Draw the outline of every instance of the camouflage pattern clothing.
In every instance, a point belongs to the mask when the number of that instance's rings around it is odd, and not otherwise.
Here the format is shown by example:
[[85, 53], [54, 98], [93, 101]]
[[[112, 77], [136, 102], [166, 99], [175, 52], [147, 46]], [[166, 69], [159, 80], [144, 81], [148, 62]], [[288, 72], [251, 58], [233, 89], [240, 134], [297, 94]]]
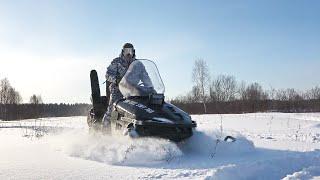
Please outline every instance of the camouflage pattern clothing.
[[104, 116], [103, 120], [103, 124], [106, 128], [110, 122], [111, 113], [113, 108], [113, 104], [118, 100], [122, 98], [123, 98], [123, 96], [120, 91], [118, 85], [122, 78], [125, 74], [129, 66], [135, 59], [133, 58], [129, 60], [127, 60], [122, 56], [119, 57], [112, 60], [111, 65], [107, 68], [106, 76], [105, 76], [107, 81], [110, 82], [109, 88], [110, 94], [109, 106]]

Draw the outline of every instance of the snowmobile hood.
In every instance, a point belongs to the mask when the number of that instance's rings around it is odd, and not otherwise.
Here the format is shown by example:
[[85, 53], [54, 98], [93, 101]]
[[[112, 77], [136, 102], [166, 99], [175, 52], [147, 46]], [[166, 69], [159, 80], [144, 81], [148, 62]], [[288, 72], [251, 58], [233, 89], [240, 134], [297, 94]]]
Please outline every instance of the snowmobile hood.
[[162, 105], [158, 105], [148, 106], [143, 101], [139, 102], [131, 100], [120, 100], [116, 105], [117, 112], [118, 111], [123, 113], [126, 117], [138, 120], [164, 124], [164, 123], [171, 124], [190, 124], [191, 126], [192, 122], [191, 117], [186, 113], [180, 109], [171, 104], [167, 103], [163, 103]]

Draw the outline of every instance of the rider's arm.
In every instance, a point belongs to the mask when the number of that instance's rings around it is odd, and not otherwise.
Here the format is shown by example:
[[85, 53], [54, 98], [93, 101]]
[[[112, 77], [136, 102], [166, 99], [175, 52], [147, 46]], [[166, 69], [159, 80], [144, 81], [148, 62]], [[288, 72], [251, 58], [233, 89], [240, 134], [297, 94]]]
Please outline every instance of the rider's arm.
[[106, 74], [105, 76], [107, 81], [113, 83], [119, 83], [117, 82], [118, 74], [118, 60], [117, 58], [113, 60], [107, 69]]
[[143, 88], [145, 89], [146, 93], [150, 94], [151, 93], [155, 94], [157, 93], [155, 89], [154, 88], [153, 84], [149, 75], [147, 71], [146, 70], [144, 65], [142, 65], [141, 70], [142, 74], [141, 72], [141, 78], [140, 76], [142, 83], [143, 81], [144, 86]]
[[153, 87], [153, 85], [148, 73], [147, 73], [145, 69], [142, 74], [142, 78], [141, 78], [143, 83], [148, 87]]
[[140, 77], [140, 78], [143, 83], [146, 87], [153, 87], [153, 85], [148, 73], [146, 70], [144, 65], [142, 64], [141, 63], [140, 72], [141, 70]]

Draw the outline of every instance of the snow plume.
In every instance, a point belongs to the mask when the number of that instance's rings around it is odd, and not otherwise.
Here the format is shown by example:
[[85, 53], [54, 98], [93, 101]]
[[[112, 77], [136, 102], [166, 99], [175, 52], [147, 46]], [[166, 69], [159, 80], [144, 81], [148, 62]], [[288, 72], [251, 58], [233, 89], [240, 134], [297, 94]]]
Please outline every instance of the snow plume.
[[146, 163], [154, 163], [169, 162], [175, 158], [182, 155], [182, 153], [179, 149], [176, 144], [171, 142], [167, 140], [154, 138], [140, 138], [132, 139], [128, 137], [124, 136], [112, 136], [97, 134], [90, 134], [77, 132], [63, 133], [59, 138], [55, 138], [54, 137], [55, 141], [59, 139], [60, 147], [62, 147], [64, 152], [73, 157], [77, 157], [109, 164], [120, 165], [128, 165], [137, 166], [142, 165]]
[[255, 148], [252, 142], [241, 136], [236, 136], [237, 140], [234, 142], [226, 142], [216, 137], [220, 134], [216, 132], [203, 132], [195, 131], [192, 137], [181, 143], [174, 143], [165, 139], [153, 138], [134, 138], [134, 139], [124, 136], [112, 136], [97, 134], [90, 134], [87, 132], [71, 131], [51, 138], [55, 142], [54, 144], [62, 148], [62, 151], [66, 153], [70, 156], [111, 164], [118, 165], [143, 166], [147, 163], [148, 165], [169, 162], [179, 159], [197, 157], [211, 158], [229, 156], [236, 156], [245, 153], [253, 152]]
[[181, 147], [182, 151], [187, 154], [195, 154], [203, 156], [211, 156], [212, 158], [217, 156], [221, 157], [222, 156], [229, 156], [240, 155], [240, 154], [253, 152], [255, 149], [253, 143], [242, 136], [237, 134], [233, 135], [236, 139], [236, 141], [234, 142], [225, 142], [223, 138], [227, 135], [221, 133], [217, 131], [195, 131], [193, 136], [184, 143]]

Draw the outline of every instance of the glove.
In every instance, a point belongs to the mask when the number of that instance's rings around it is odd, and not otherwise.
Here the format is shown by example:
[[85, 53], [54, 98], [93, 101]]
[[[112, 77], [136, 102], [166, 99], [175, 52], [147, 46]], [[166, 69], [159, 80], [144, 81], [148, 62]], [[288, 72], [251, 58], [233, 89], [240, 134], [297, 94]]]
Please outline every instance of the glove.
[[139, 93], [143, 95], [156, 94], [157, 93], [154, 89], [153, 87], [149, 87], [139, 86], [139, 91], [142, 93]]

